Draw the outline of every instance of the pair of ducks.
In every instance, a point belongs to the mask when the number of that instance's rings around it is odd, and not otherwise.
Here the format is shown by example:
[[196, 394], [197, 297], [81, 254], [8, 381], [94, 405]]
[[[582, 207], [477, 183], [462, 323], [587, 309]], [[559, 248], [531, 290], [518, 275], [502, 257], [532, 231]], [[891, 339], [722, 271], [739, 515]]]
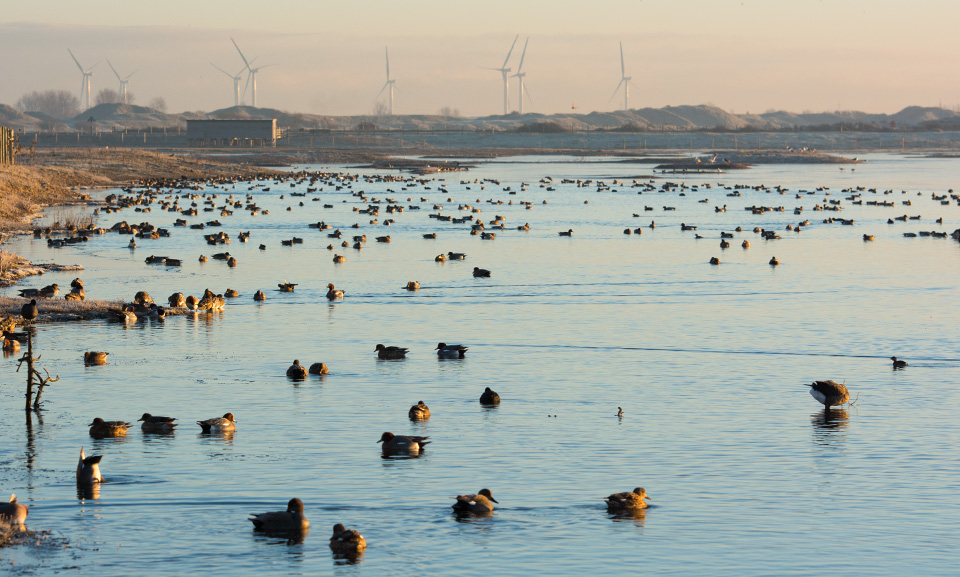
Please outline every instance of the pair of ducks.
[[[304, 514], [304, 506], [300, 498], [293, 498], [288, 503], [286, 510], [258, 514], [254, 514], [248, 519], [254, 524], [254, 530], [267, 533], [288, 534], [301, 534], [309, 531], [309, 523]], [[338, 523], [333, 528], [333, 533], [329, 542], [329, 546], [334, 553], [345, 555], [355, 555], [363, 552], [366, 548], [366, 541], [358, 531], [346, 528], [343, 524]]]
[[[382, 344], [377, 344], [375, 348], [379, 359], [384, 360], [395, 360], [404, 359], [409, 349], [405, 347], [393, 346], [386, 346]], [[468, 348], [462, 345], [449, 345], [445, 343], [438, 343], [436, 349], [438, 358], [449, 359], [463, 359]]]
[[325, 363], [319, 362], [312, 364], [309, 369], [300, 364], [299, 360], [294, 360], [292, 365], [287, 370], [286, 374], [289, 379], [302, 380], [306, 378], [308, 374], [325, 375], [329, 373], [329, 369]]
[[[89, 426], [89, 432], [90, 436], [96, 439], [101, 439], [125, 436], [132, 424], [124, 421], [106, 421], [98, 416]], [[168, 433], [173, 432], [177, 425], [174, 418], [163, 416], [154, 416], [145, 412], [137, 422], [142, 422], [141, 430], [146, 433]]]

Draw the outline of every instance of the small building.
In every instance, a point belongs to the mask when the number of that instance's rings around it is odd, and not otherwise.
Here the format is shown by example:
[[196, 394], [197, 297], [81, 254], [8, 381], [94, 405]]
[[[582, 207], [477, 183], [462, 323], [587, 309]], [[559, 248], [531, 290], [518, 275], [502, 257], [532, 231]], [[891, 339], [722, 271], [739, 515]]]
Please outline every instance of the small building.
[[277, 137], [276, 118], [266, 120], [187, 120], [187, 138], [189, 146], [210, 147], [238, 147], [275, 146]]
[[0, 127], [0, 165], [14, 165], [15, 137], [14, 131], [10, 128], [6, 127]]

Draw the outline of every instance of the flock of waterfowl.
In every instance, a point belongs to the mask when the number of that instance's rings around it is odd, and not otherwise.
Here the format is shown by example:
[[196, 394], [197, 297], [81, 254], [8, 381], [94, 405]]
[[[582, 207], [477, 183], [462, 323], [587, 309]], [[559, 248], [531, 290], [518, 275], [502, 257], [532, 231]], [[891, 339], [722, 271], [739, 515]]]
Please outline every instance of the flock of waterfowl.
[[[243, 183], [235, 178], [201, 181], [183, 180], [146, 182], [124, 190], [128, 194], [107, 196], [104, 214], [127, 208], [145, 214], [155, 209], [187, 216], [199, 216], [200, 212], [217, 212], [225, 218], [242, 208], [252, 215], [270, 214], [259, 207], [250, 193], [242, 200], [231, 194], [221, 201], [218, 193], [201, 192], [204, 187], [236, 186]], [[421, 209], [418, 204], [405, 205], [389, 195], [379, 200], [354, 187], [364, 183], [386, 189], [384, 195], [398, 194], [389, 186], [449, 193], [446, 185], [422, 178], [395, 176], [362, 177], [336, 173], [300, 172], [283, 179], [265, 175], [248, 184], [252, 190], [269, 191], [267, 184], [306, 185], [307, 193], [290, 193], [296, 197], [324, 190], [349, 191], [365, 207], [353, 206], [353, 212], [370, 218], [369, 225], [390, 226], [394, 219], [378, 220], [381, 208], [390, 215]], [[256, 530], [272, 533], [304, 532], [309, 526], [301, 499], [295, 498], [289, 500], [286, 510], [256, 514], [249, 518]], [[431, 219], [469, 226], [469, 234], [492, 241], [497, 234], [486, 229], [506, 230], [505, 217], [499, 215], [485, 223], [478, 218], [479, 206], [461, 203], [456, 208], [468, 215], [456, 218], [443, 213], [443, 206], [434, 203]], [[170, 231], [144, 222], [135, 226], [124, 221], [108, 229], [92, 227], [75, 230], [81, 240], [89, 240], [89, 235], [111, 232], [133, 235], [129, 243], [130, 250], [138, 249], [135, 239], [155, 239], [170, 236]], [[219, 295], [208, 289], [200, 299], [177, 292], [168, 297], [169, 308], [211, 312], [225, 308], [226, 298], [239, 296], [232, 288]], [[429, 437], [383, 433], [378, 441], [385, 456], [418, 455], [430, 442]], [[139, 318], [164, 318], [167, 309], [156, 304], [146, 291], [139, 291], [132, 302], [115, 313], [119, 321], [134, 322]], [[498, 502], [486, 487], [473, 494], [458, 495], [452, 507], [458, 514], [489, 515]], [[607, 510], [614, 514], [634, 514], [647, 508], [645, 489], [637, 488], [632, 491], [612, 494], [605, 499]], [[828, 379], [810, 384], [810, 394], [827, 409], [851, 402], [846, 386]], [[367, 546], [361, 534], [337, 523], [329, 543], [335, 554], [360, 554]], [[39, 316], [38, 300], [56, 298], [60, 288], [54, 284], [40, 288], [20, 290], [21, 297], [32, 299], [22, 306], [22, 320], [33, 321]], [[99, 467], [103, 455], [86, 456], [82, 447], [76, 473], [77, 484], [90, 485], [105, 482]], [[614, 182], [615, 187], [641, 189], [637, 192], [677, 192], [683, 195], [712, 188], [671, 183]], [[89, 426], [89, 435], [96, 439], [123, 436], [132, 425], [124, 421], [106, 421], [97, 417]], [[144, 413], [140, 419], [143, 434], [174, 434], [178, 419]], [[228, 412], [222, 416], [196, 421], [204, 434], [231, 433], [237, 427], [234, 415]], [[326, 363], [316, 362], [307, 367], [295, 359], [285, 374], [295, 380], [330, 373]], [[29, 510], [13, 498], [0, 508], [0, 519], [22, 526]], [[380, 360], [403, 360], [409, 349], [402, 346], [377, 344], [374, 350]], [[464, 359], [467, 346], [440, 342], [435, 349], [438, 359]], [[355, 235], [350, 243], [338, 228], [326, 237], [341, 240], [341, 248], [364, 249], [367, 235]], [[468, 189], [498, 186], [512, 196], [518, 192], [491, 179], [460, 182]], [[421, 400], [407, 411], [411, 420], [430, 419], [430, 408]], [[183, 259], [152, 255], [145, 260], [146, 264], [182, 266]], [[219, 219], [191, 225], [179, 217], [173, 226], [200, 229], [222, 226]], [[609, 190], [611, 185], [602, 181], [563, 180], [565, 184]], [[232, 242], [228, 233], [204, 234], [207, 244], [217, 246]], [[84, 354], [85, 364], [105, 364], [107, 352], [90, 351]], [[500, 404], [500, 396], [487, 386], [479, 399], [483, 405]], [[85, 294], [82, 280], [75, 279], [67, 299], [84, 300]], [[864, 191], [879, 194], [876, 190], [849, 189], [843, 191], [854, 204], [861, 204]], [[434, 257], [437, 262], [466, 259], [466, 253], [450, 251]], [[239, 266], [236, 257], [225, 251], [211, 257], [232, 267]], [[332, 301], [344, 298], [345, 291], [329, 283], [325, 297]], [[754, 215], [784, 211], [784, 207], [750, 207], [746, 209]], [[775, 232], [757, 227], [753, 231], [767, 241], [780, 238]], [[280, 292], [293, 293], [298, 284], [284, 279], [277, 285]], [[840, 201], [825, 202], [812, 210], [839, 211]], [[474, 266], [473, 277], [491, 278], [491, 270]], [[720, 249], [728, 249], [733, 233], [721, 232]], [[786, 229], [797, 233], [811, 225], [809, 219]], [[304, 242], [300, 237], [282, 241], [281, 245], [289, 248]], [[309, 227], [323, 231], [334, 228], [321, 220]], [[419, 291], [420, 281], [410, 281], [401, 289]], [[892, 356], [894, 370], [906, 367], [907, 363]], [[741, 187], [727, 187], [728, 196], [740, 196]], [[786, 189], [760, 187], [763, 192], [784, 194]], [[375, 236], [378, 243], [391, 243], [391, 235]], [[266, 301], [266, 294], [260, 289], [252, 297], [258, 301]], [[823, 222], [850, 225], [854, 222], [831, 218]], [[696, 231], [698, 226], [681, 223], [681, 231]], [[573, 228], [556, 232], [559, 236], [573, 237]], [[240, 243], [249, 241], [250, 231], [239, 233]], [[53, 231], [40, 229], [34, 235], [50, 237]], [[344, 264], [346, 257], [335, 253], [332, 261]], [[545, 189], [554, 182], [548, 177], [539, 182]], [[425, 239], [438, 239], [438, 232], [422, 234]], [[624, 234], [641, 234], [644, 230], [627, 228]], [[515, 227], [519, 231], [530, 231], [530, 223]], [[503, 205], [503, 201], [489, 199], [486, 204]], [[768, 263], [774, 267], [781, 262], [773, 256]], [[950, 192], [950, 197], [960, 205], [960, 197]], [[535, 203], [520, 201], [530, 211]], [[743, 239], [742, 248], [750, 249], [750, 241]], [[949, 203], [949, 198], [933, 196], [938, 201]], [[803, 213], [802, 206], [793, 209], [794, 215]], [[59, 241], [58, 249], [74, 243]], [[709, 263], [719, 265], [721, 259], [713, 257]], [[618, 406], [617, 417], [623, 418], [623, 410]], [[208, 262], [208, 257], [201, 255], [198, 262]], [[864, 240], [874, 240], [873, 235], [863, 235]], [[528, 185], [522, 184], [519, 191], [528, 191]], [[714, 211], [726, 212], [726, 204]], [[325, 204], [324, 209], [333, 209], [335, 205]], [[349, 228], [361, 228], [358, 221]], [[664, 212], [675, 209], [664, 205]]]

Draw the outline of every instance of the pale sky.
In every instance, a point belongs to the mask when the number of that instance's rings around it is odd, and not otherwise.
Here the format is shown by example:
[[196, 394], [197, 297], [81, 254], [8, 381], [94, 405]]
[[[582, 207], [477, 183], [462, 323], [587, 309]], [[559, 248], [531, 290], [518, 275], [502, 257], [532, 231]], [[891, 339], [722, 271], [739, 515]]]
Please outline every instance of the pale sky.
[[[30, 90], [63, 89], [79, 94], [81, 75], [66, 50], [70, 48], [85, 67], [108, 58], [123, 76], [135, 70], [128, 86], [140, 105], [162, 95], [173, 112], [217, 109], [233, 105], [232, 80], [210, 66], [211, 62], [234, 73], [244, 66], [229, 39], [234, 37], [246, 55], [265, 67], [258, 75], [258, 105], [290, 111], [336, 115], [370, 114], [385, 78], [384, 48], [389, 46], [392, 77], [396, 80], [395, 114], [433, 114], [446, 105], [472, 117], [503, 113], [501, 73], [482, 67], [500, 67], [517, 33], [521, 35], [508, 66], [516, 71], [524, 41], [530, 38], [523, 69], [531, 100], [524, 102], [524, 112], [553, 113], [603, 111], [623, 108], [622, 92], [610, 99], [620, 79], [619, 41], [623, 44], [627, 76], [632, 76], [630, 108], [709, 103], [733, 112], [856, 110], [893, 113], [909, 105], [956, 107], [960, 104], [959, 46], [954, 37], [960, 13], [959, 0], [490, 0], [320, 1], [168, 0], [163, 2], [98, 0], [77, 1], [9, 2], [0, 13], [0, 40], [5, 56], [0, 62], [0, 103], [12, 104]], [[93, 91], [119, 86], [105, 61], [94, 68]], [[518, 108], [516, 78], [510, 84], [510, 109]]]

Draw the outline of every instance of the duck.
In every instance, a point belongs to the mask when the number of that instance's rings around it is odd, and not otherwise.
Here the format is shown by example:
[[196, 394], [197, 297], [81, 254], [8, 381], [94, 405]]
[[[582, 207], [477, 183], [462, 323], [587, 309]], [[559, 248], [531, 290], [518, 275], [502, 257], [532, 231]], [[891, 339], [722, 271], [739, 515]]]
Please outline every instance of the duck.
[[265, 293], [261, 290], [257, 290], [253, 297], [254, 301], [264, 301], [266, 298]]
[[2, 350], [6, 352], [15, 353], [20, 350], [20, 344], [18, 340], [4, 331], [2, 346]]
[[454, 497], [456, 501], [451, 507], [458, 513], [477, 513], [481, 514], [491, 512], [495, 509], [493, 503], [500, 503], [493, 498], [490, 489], [483, 488], [476, 494], [461, 495]]
[[148, 316], [152, 319], [159, 320], [165, 320], [166, 312], [164, 308], [155, 304], [152, 304], [148, 312]]
[[421, 400], [415, 405], [411, 406], [408, 412], [408, 417], [412, 420], [425, 420], [430, 418], [430, 408]]
[[444, 262], [446, 261], [448, 257], [444, 254], [440, 254], [436, 256], [434, 260], [437, 262]]
[[297, 283], [289, 283], [285, 280], [278, 284], [279, 290], [282, 292], [294, 292], [294, 289]]
[[780, 262], [775, 256], [771, 258], [769, 262], [769, 265], [774, 266], [776, 266], [780, 264]]
[[908, 364], [907, 362], [902, 360], [898, 360], [896, 356], [892, 356], [891, 359], [893, 363], [893, 368], [896, 369], [900, 369], [905, 367], [909, 365]]
[[458, 344], [456, 345], [448, 345], [445, 343], [439, 343], [436, 349], [439, 358], [446, 358], [448, 359], [457, 358], [461, 359], [465, 357], [465, 352], [469, 349], [466, 347]]
[[185, 305], [187, 309], [192, 310], [197, 310], [197, 306], [199, 302], [198, 298], [192, 295], [188, 295], [185, 300]]
[[202, 433], [215, 433], [225, 431], [233, 431], [236, 427], [236, 422], [233, 413], [227, 413], [222, 416], [224, 417], [213, 418], [202, 421], [197, 421], [197, 423], [202, 429]]
[[631, 492], [625, 492], [612, 494], [605, 499], [609, 513], [619, 513], [639, 510], [649, 507], [645, 500], [650, 498], [646, 494], [645, 489], [638, 487]]
[[119, 311], [115, 311], [115, 317], [118, 321], [128, 323], [133, 323], [137, 321], [137, 316], [134, 311], [132, 307], [125, 307]]
[[224, 297], [227, 298], [235, 298], [239, 296], [239, 292], [238, 291], [234, 289], [229, 288], [225, 290]]
[[416, 436], [396, 435], [390, 432], [384, 432], [381, 437], [378, 443], [382, 443], [382, 451], [386, 454], [416, 454], [426, 447], [424, 446], [430, 443], [428, 436]]
[[209, 262], [207, 261], [209, 260], [207, 256], [201, 254], [199, 257], [198, 261], [201, 263]]
[[77, 301], [81, 301], [85, 300], [85, 291], [82, 289], [72, 289], [71, 292], [64, 295], [64, 300]]
[[32, 299], [29, 303], [24, 304], [21, 309], [21, 315], [24, 320], [33, 320], [37, 317], [39, 313], [36, 299]]
[[447, 256], [450, 260], [465, 260], [466, 256], [467, 256], [466, 253], [449, 252], [448, 251]]
[[708, 262], [712, 265], [719, 265], [720, 263], [720, 259], [716, 257], [711, 257], [710, 261]]
[[814, 381], [810, 386], [809, 394], [828, 409], [833, 406], [840, 405], [849, 402], [850, 396], [848, 390], [844, 385], [831, 380], [824, 381]]
[[107, 363], [107, 357], [109, 354], [108, 352], [98, 351], [89, 351], [84, 353], [84, 363], [87, 365], [102, 365]]
[[148, 413], [144, 413], [138, 421], [142, 421], [141, 430], [146, 433], [169, 433], [174, 431], [178, 424], [173, 422], [177, 419], [163, 416], [154, 416]]
[[408, 281], [408, 282], [405, 287], [403, 287], [405, 290], [410, 291], [419, 291], [421, 286], [419, 281]]
[[558, 235], [561, 236], [572, 236], [573, 231], [572, 230], [572, 229], [567, 230], [569, 231], [562, 231], [558, 232]]
[[170, 307], [186, 307], [185, 295], [181, 292], [176, 292], [169, 296], [167, 300]]
[[89, 425], [89, 432], [90, 436], [96, 439], [125, 436], [131, 424], [123, 421], [106, 421], [98, 417]]
[[256, 531], [280, 533], [306, 532], [309, 528], [309, 522], [304, 515], [304, 506], [300, 498], [293, 498], [288, 501], [286, 511], [277, 511], [251, 515], [249, 519], [253, 524]]
[[741, 245], [743, 249], [747, 249], [751, 246], [749, 241], [747, 240], [743, 240], [743, 241], [741, 244]]
[[287, 369], [286, 376], [292, 379], [305, 379], [308, 373], [307, 369], [300, 364], [299, 360], [294, 360], [292, 365]]
[[0, 520], [16, 528], [21, 530], [25, 529], [25, 522], [29, 511], [27, 506], [17, 502], [16, 494], [12, 494], [7, 504], [0, 504]]
[[490, 270], [486, 269], [482, 269], [478, 267], [474, 267], [473, 272], [473, 277], [479, 278], [483, 277], [483, 278], [492, 276]]
[[333, 300], [342, 299], [344, 296], [344, 290], [335, 288], [333, 283], [329, 283], [327, 286], [329, 291], [326, 294], [326, 298], [331, 301]]
[[617, 419], [622, 419], [624, 414], [622, 407], [618, 406], [618, 411], [616, 415], [619, 418]]
[[377, 344], [375, 348], [379, 359], [388, 360], [404, 359], [409, 349], [408, 348], [393, 346], [385, 346], [382, 344]]
[[330, 539], [330, 548], [335, 554], [346, 555], [356, 555], [363, 552], [366, 548], [366, 542], [362, 535], [356, 530], [348, 529], [342, 524], [339, 523], [333, 526], [333, 533]]
[[39, 296], [43, 298], [53, 298], [59, 294], [59, 286], [55, 283], [42, 288], [39, 292]]
[[236, 267], [238, 263], [237, 259], [231, 256], [227, 261], [227, 265], [231, 268], [235, 268]]
[[76, 278], [71, 281], [70, 285], [72, 289], [81, 290], [85, 288], [83, 282], [80, 278]]
[[92, 455], [86, 458], [83, 447], [81, 449], [76, 474], [77, 484], [84, 484], [101, 483], [105, 481], [101, 474], [99, 464], [103, 456], [101, 455]]
[[308, 371], [309, 374], [320, 375], [325, 375], [329, 373], [329, 369], [325, 363], [321, 362], [312, 363]]
[[486, 387], [484, 392], [481, 395], [479, 400], [481, 404], [491, 405], [494, 404], [499, 404], [501, 400], [500, 395], [488, 387]]
[[342, 255], [335, 254], [333, 258], [333, 262], [339, 264], [344, 263], [346, 258]]

